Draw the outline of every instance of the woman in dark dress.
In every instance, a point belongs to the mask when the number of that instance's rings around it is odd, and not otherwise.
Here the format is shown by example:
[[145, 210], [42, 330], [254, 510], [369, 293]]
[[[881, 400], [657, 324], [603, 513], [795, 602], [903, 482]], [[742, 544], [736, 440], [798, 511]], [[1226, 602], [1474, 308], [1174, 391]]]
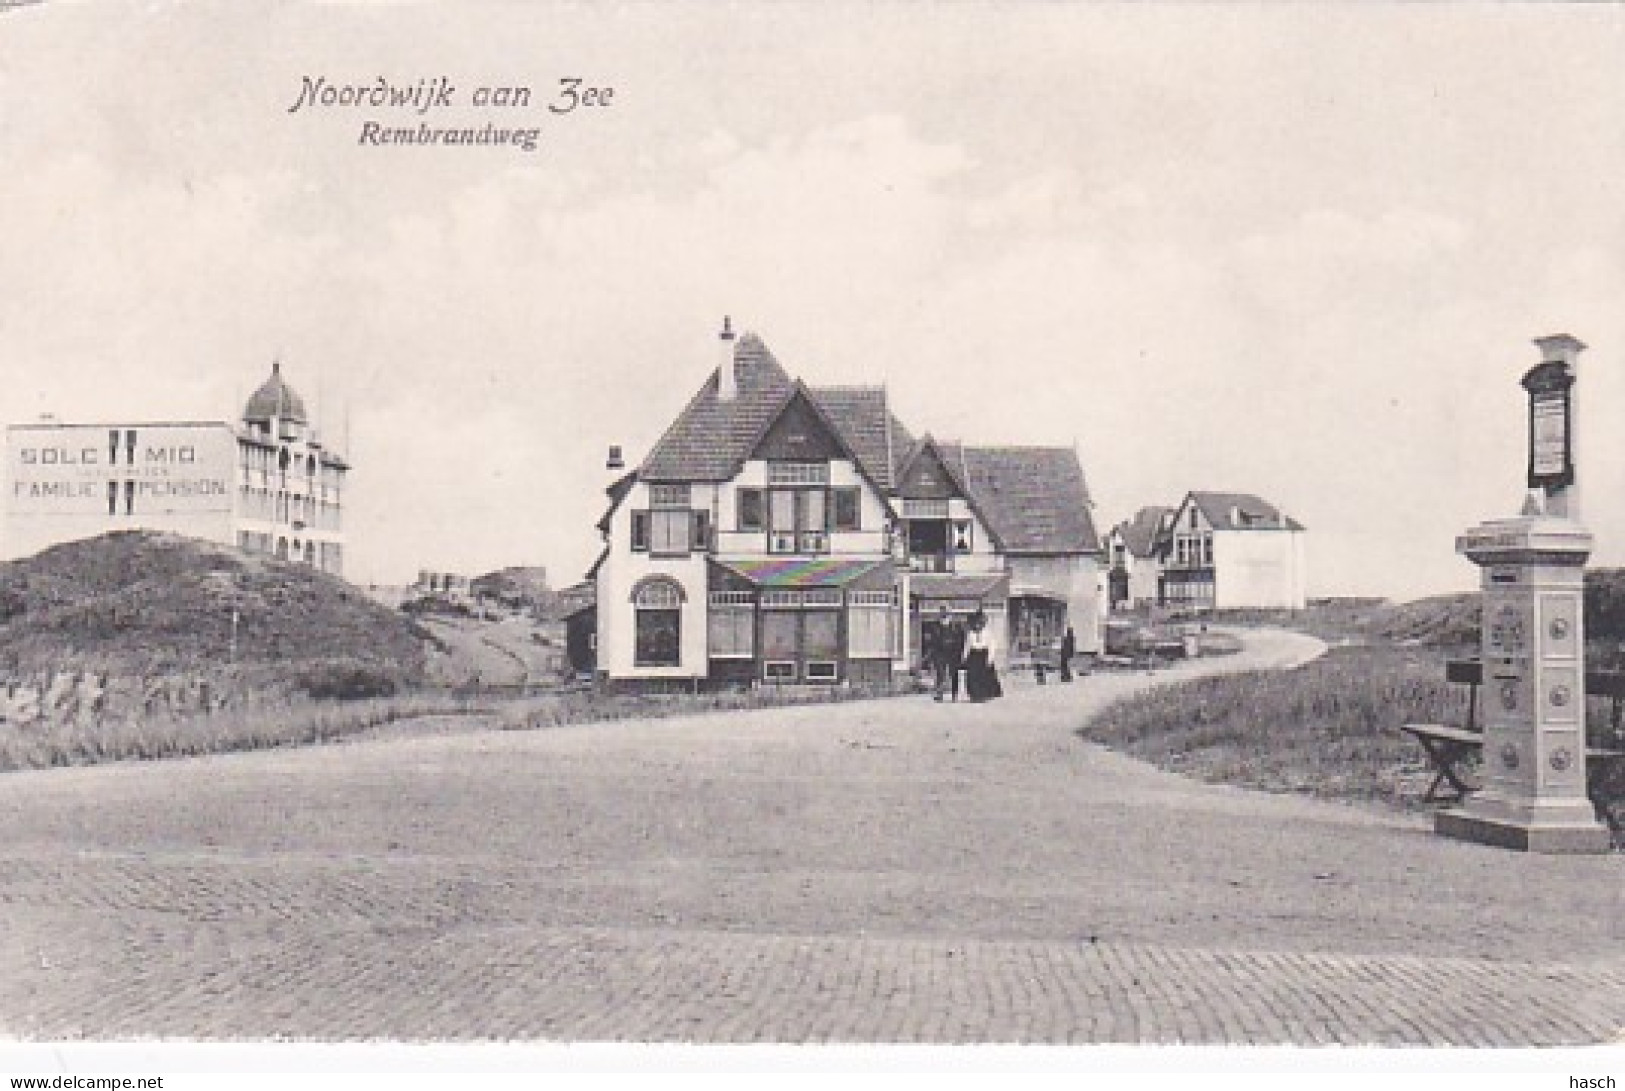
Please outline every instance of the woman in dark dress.
[[967, 697], [973, 702], [979, 703], [994, 699], [1003, 695], [993, 658], [993, 648], [985, 614], [979, 611], [970, 620], [970, 632], [966, 642], [965, 675]]

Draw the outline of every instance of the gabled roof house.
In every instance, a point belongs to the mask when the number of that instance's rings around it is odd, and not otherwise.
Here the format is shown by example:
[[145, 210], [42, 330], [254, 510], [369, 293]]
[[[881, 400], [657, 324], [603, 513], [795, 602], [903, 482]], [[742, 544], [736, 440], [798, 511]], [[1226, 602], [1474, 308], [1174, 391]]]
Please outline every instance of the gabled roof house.
[[1140, 509], [1133, 518], [1117, 523], [1108, 534], [1104, 546], [1108, 575], [1108, 599], [1113, 609], [1145, 606], [1158, 602], [1162, 558], [1159, 543], [1174, 514], [1174, 508], [1163, 506], [1148, 506]]
[[1007, 664], [1031, 658], [1073, 625], [1080, 651], [1098, 648], [1097, 542], [1083, 473], [1071, 448], [969, 446], [911, 434], [893, 412], [884, 386], [813, 387], [789, 375], [757, 335], [735, 336], [725, 321], [719, 363], [638, 466], [609, 487], [610, 507], [598, 525], [606, 544], [589, 577], [597, 584], [597, 672], [607, 683], [645, 688], [762, 684], [836, 684], [887, 688], [916, 665], [923, 637], [942, 612], [988, 615]]
[[1225, 609], [1304, 609], [1307, 599], [1306, 528], [1275, 505], [1251, 493], [1195, 491], [1186, 494], [1159, 536], [1157, 549], [1162, 563], [1160, 602], [1198, 610]]

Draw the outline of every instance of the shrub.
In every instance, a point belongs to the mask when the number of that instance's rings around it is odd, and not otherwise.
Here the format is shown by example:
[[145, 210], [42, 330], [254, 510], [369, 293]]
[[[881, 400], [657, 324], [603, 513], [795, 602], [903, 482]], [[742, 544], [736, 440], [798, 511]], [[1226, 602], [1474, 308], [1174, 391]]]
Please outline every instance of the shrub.
[[318, 701], [355, 701], [395, 696], [398, 688], [397, 681], [387, 669], [370, 663], [340, 661], [317, 663], [301, 667], [295, 676], [295, 688], [309, 698]]
[[329, 742], [369, 731], [395, 721], [434, 715], [463, 715], [474, 711], [468, 704], [446, 695], [423, 694], [340, 704], [260, 697], [251, 703], [193, 716], [164, 712], [92, 722], [42, 722], [23, 725], [0, 722], [0, 769], [32, 768], [95, 764], [120, 760], [148, 760]]

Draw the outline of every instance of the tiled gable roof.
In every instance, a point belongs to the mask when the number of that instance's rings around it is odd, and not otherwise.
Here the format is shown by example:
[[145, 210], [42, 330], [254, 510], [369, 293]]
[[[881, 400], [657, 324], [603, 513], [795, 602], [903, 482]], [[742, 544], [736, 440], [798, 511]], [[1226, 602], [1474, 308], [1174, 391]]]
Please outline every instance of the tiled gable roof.
[[1188, 496], [1200, 509], [1208, 522], [1216, 530], [1268, 530], [1285, 529], [1301, 531], [1305, 529], [1299, 522], [1286, 516], [1275, 506], [1252, 494], [1229, 492], [1192, 491]]
[[[798, 385], [756, 335], [747, 333], [740, 338], [735, 350], [737, 396], [727, 402], [717, 399], [717, 376], [713, 373], [643, 461], [638, 476], [647, 481], [724, 481], [732, 477], [793, 396]], [[892, 488], [896, 465], [911, 439], [890, 411], [884, 387], [853, 386], [806, 389], [866, 473], [883, 491]]]
[[738, 392], [732, 400], [720, 401], [717, 396], [717, 375], [713, 373], [646, 457], [638, 475], [647, 482], [724, 481], [733, 476], [744, 457], [788, 401], [796, 385], [760, 339], [749, 332], [740, 338], [734, 350]]
[[894, 420], [888, 410], [886, 392], [884, 387], [814, 387], [810, 392], [870, 478], [885, 491], [893, 488], [895, 459], [891, 449], [896, 440], [888, 432]]
[[975, 506], [1006, 553], [1056, 553], [1095, 554], [1101, 551], [1091, 512], [1092, 503], [1075, 449], [1054, 447], [977, 447], [939, 442], [938, 447], [959, 474]]
[[916, 469], [916, 463], [930, 452], [934, 452], [952, 487], [957, 492], [971, 500], [964, 476], [962, 446], [951, 441], [940, 443], [928, 432], [915, 442], [898, 464], [895, 479], [899, 488], [913, 484], [909, 479]]
[[[794, 381], [757, 336], [747, 332], [735, 346], [737, 396], [725, 402], [717, 398], [717, 375], [712, 373], [635, 472], [640, 479], [653, 482], [729, 481], [799, 390], [805, 391], [867, 476], [885, 494], [894, 490], [917, 441], [890, 411], [884, 387], [844, 387], [808, 388]], [[972, 447], [939, 442], [937, 448], [967, 493], [967, 498], [1004, 551], [1018, 553], [1099, 553], [1100, 547], [1093, 524], [1089, 494], [1075, 451], [1069, 448], [1019, 447]]]
[[1119, 525], [1125, 548], [1134, 556], [1143, 557], [1151, 555], [1165, 520], [1173, 513], [1174, 509], [1162, 506], [1148, 506], [1140, 509], [1131, 520], [1127, 520]]
[[900, 481], [908, 458], [916, 442], [909, 430], [895, 415], [890, 415], [890, 444], [891, 482]]

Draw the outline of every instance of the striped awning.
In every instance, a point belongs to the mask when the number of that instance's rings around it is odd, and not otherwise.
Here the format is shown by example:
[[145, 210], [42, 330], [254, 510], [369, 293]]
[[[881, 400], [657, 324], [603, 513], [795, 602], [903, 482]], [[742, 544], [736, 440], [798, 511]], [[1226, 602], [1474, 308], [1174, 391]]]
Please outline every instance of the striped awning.
[[787, 588], [819, 588], [840, 587], [879, 568], [890, 566], [890, 560], [844, 560], [828, 558], [786, 558], [742, 561], [716, 561], [719, 566], [760, 587]]

